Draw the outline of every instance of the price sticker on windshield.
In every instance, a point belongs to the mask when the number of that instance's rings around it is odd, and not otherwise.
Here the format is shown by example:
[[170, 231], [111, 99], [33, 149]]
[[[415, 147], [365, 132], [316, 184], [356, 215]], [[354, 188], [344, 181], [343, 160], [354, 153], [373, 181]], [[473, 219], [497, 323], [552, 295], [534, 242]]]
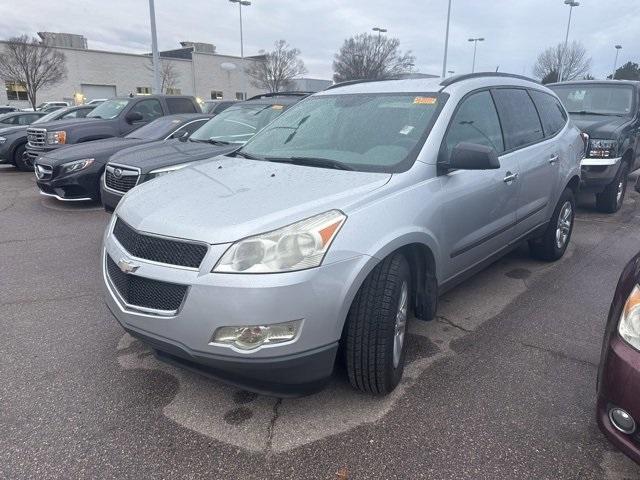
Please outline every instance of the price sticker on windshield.
[[415, 97], [413, 102], [414, 104], [429, 105], [434, 105], [438, 102], [436, 97]]

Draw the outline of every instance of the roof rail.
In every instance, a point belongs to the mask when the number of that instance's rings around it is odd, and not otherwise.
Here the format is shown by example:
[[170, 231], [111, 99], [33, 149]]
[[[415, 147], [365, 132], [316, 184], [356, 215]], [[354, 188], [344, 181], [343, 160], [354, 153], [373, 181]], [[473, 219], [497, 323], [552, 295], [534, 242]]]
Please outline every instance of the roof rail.
[[340, 87], [341, 87], [358, 84], [363, 83], [367, 83], [381, 81], [390, 80], [387, 78], [383, 79], [358, 79], [345, 81], [337, 83], [334, 84], [326, 88], [325, 91]]
[[256, 95], [247, 99], [248, 100], [253, 100], [257, 99], [274, 97], [281, 96], [307, 96], [312, 94], [316, 92], [298, 91], [284, 91], [282, 92], [270, 92]]
[[441, 86], [446, 87], [460, 81], [477, 78], [492, 77], [498, 77], [515, 78], [528, 81], [535, 83], [540, 83], [539, 81], [523, 75], [514, 74], [502, 72], [477, 72], [479, 73], [474, 73], [458, 75], [446, 78], [440, 83]]

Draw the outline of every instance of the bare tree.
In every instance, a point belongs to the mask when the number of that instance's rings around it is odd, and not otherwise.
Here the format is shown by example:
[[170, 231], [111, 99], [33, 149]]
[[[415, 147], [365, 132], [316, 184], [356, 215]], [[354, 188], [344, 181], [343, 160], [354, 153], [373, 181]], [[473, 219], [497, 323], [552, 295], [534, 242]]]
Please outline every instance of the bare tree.
[[66, 58], [63, 53], [33, 38], [31, 39], [26, 35], [11, 38], [6, 42], [4, 50], [0, 55], [0, 77], [7, 81], [12, 81], [25, 88], [28, 99], [35, 110], [37, 104], [37, 92], [41, 89], [55, 85], [63, 81], [67, 76]]
[[573, 80], [584, 76], [589, 73], [591, 65], [591, 58], [587, 57], [586, 48], [580, 43], [575, 41], [567, 45], [566, 52], [563, 43], [548, 48], [538, 56], [533, 72], [536, 77], [542, 79], [543, 83], [548, 83], [557, 81], [561, 63], [562, 62], [564, 66], [563, 73], [563, 80]]
[[415, 58], [410, 51], [403, 53], [399, 50], [400, 43], [398, 39], [364, 33], [345, 40], [339, 52], [335, 54], [333, 65], [335, 82], [340, 82], [358, 79], [383, 79], [412, 71], [415, 62]]
[[251, 84], [256, 87], [262, 89], [266, 89], [270, 92], [277, 92], [290, 87], [292, 80], [300, 75], [304, 75], [307, 71], [302, 60], [299, 57], [301, 52], [296, 48], [291, 48], [289, 44], [284, 40], [279, 40], [274, 43], [275, 50], [270, 52], [260, 51], [260, 55], [264, 55], [264, 60], [255, 61], [246, 69], [246, 73], [251, 79]]
[[[160, 79], [160, 92], [165, 94], [176, 88], [180, 75], [173, 63], [160, 59], [160, 69], [159, 73]], [[153, 60], [151, 59], [149, 64], [145, 67], [151, 72], [153, 72]]]

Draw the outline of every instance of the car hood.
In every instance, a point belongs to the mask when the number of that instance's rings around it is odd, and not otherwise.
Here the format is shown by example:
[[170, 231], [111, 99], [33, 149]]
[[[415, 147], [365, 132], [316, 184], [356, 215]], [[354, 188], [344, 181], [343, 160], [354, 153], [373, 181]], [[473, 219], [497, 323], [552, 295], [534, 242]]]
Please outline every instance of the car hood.
[[26, 133], [27, 126], [21, 125], [23, 126], [8, 126], [0, 128], [0, 136], [13, 134], [21, 131]]
[[579, 129], [588, 134], [591, 138], [602, 139], [616, 139], [621, 129], [632, 120], [626, 117], [610, 116], [588, 115], [574, 115], [572, 117], [573, 122]]
[[186, 142], [174, 139], [147, 146], [129, 148], [113, 156], [110, 160], [113, 163], [140, 168], [142, 175], [156, 169], [178, 164], [207, 159], [228, 153], [239, 148], [240, 145], [222, 146], [218, 146], [206, 143], [187, 141]]
[[114, 137], [100, 140], [77, 144], [54, 150], [45, 154], [44, 158], [47, 163], [53, 166], [75, 160], [90, 158], [94, 158], [95, 162], [106, 163], [113, 154], [128, 147], [149, 143], [150, 140], [135, 139], [131, 138]]
[[346, 209], [352, 203], [361, 201], [370, 193], [386, 184], [392, 174], [335, 170], [230, 157], [219, 157], [213, 160], [202, 161], [176, 172], [142, 184], [129, 192], [119, 204], [116, 214], [137, 230], [152, 233], [216, 244], [233, 242], [245, 237], [273, 230], [331, 209]]
[[54, 120], [49, 122], [39, 123], [31, 126], [34, 128], [42, 128], [48, 131], [52, 131], [59, 130], [75, 125], [88, 122], [101, 123], [113, 123], [113, 120], [108, 120], [92, 118], [73, 118], [71, 119]]

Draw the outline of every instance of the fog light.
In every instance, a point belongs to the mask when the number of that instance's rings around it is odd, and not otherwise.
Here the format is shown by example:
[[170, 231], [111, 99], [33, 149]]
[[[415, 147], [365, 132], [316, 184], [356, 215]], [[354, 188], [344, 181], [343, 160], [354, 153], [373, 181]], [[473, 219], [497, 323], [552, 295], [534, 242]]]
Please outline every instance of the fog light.
[[617, 408], [612, 408], [609, 412], [609, 417], [612, 424], [615, 428], [623, 433], [631, 435], [635, 432], [636, 426], [634, 419], [627, 412], [622, 409], [615, 407]]
[[276, 344], [290, 341], [296, 338], [301, 324], [301, 319], [296, 321], [267, 325], [239, 326], [219, 327], [213, 335], [212, 343], [227, 344], [242, 350], [252, 350], [264, 345]]

